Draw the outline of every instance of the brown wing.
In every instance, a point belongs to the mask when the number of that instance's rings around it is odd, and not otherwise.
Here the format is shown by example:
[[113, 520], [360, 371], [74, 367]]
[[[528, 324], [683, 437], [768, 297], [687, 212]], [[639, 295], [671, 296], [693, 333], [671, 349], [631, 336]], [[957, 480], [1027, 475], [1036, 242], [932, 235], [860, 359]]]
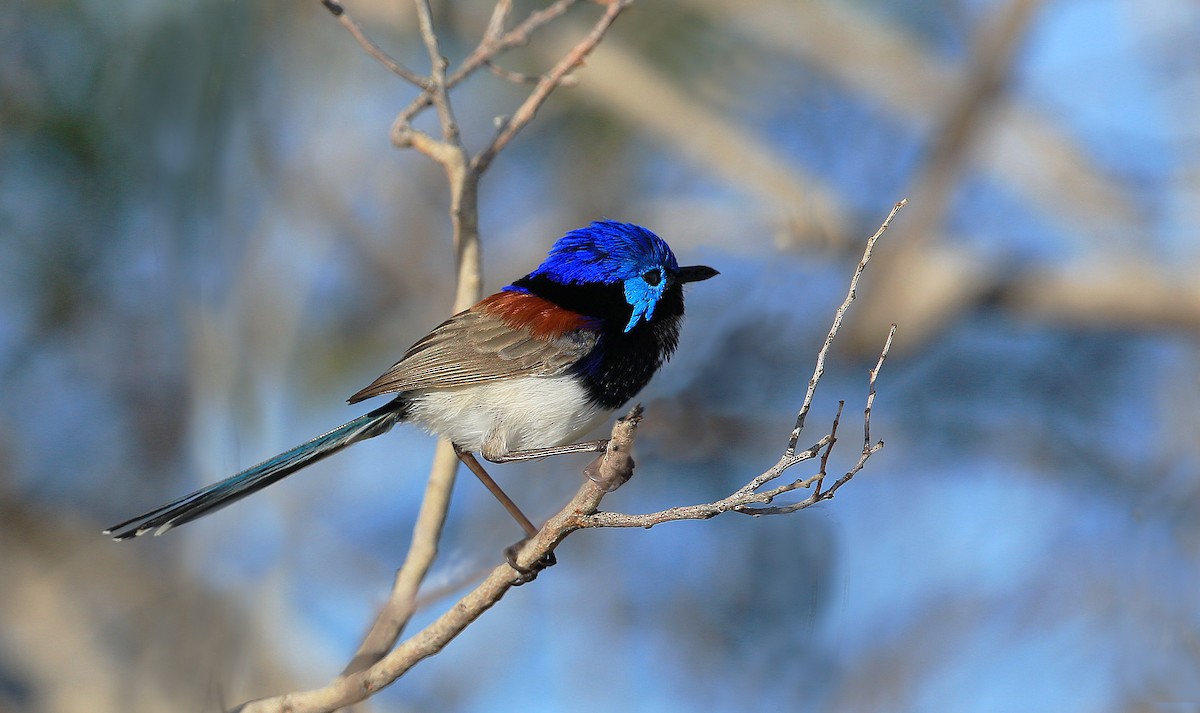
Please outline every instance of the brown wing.
[[596, 334], [587, 330], [571, 330], [549, 338], [536, 336], [528, 329], [513, 329], [496, 316], [469, 309], [452, 317], [410, 348], [399, 361], [367, 387], [350, 397], [349, 402], [354, 403], [381, 394], [431, 388], [450, 388], [518, 376], [552, 376], [561, 374], [593, 348], [597, 339]]

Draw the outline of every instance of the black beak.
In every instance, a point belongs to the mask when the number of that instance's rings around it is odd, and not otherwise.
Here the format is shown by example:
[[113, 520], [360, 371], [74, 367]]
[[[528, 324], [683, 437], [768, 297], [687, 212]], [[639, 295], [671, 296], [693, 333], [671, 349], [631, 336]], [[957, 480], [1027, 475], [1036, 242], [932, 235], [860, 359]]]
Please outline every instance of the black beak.
[[680, 283], [695, 282], [709, 279], [719, 274], [719, 272], [711, 267], [699, 265], [700, 266], [687, 266], [679, 268], [676, 277]]

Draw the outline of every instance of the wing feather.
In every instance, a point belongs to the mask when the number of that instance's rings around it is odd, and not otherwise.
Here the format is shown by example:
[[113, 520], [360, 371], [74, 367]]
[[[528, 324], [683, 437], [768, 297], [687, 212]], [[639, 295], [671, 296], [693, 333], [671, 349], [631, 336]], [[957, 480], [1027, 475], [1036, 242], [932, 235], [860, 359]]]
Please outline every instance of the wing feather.
[[381, 394], [424, 389], [451, 388], [521, 376], [555, 376], [561, 374], [592, 350], [598, 338], [596, 333], [587, 329], [573, 329], [555, 335], [510, 324], [511, 320], [482, 311], [477, 307], [448, 319], [410, 348], [400, 360], [372, 383], [348, 399], [353, 403]]

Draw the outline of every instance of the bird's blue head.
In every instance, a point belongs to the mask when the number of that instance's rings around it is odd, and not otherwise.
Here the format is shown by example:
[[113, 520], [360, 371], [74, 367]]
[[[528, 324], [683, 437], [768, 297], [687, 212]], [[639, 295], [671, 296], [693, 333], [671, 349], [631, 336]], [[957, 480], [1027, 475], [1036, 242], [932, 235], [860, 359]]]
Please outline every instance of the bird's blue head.
[[682, 283], [707, 279], [717, 274], [717, 270], [704, 266], [680, 267], [668, 244], [654, 233], [637, 225], [612, 221], [596, 221], [586, 227], [571, 231], [553, 245], [546, 259], [529, 277], [543, 277], [562, 284], [622, 284], [625, 299], [632, 308], [632, 314], [623, 331], [629, 332], [642, 320], [650, 321], [659, 302], [667, 290]]

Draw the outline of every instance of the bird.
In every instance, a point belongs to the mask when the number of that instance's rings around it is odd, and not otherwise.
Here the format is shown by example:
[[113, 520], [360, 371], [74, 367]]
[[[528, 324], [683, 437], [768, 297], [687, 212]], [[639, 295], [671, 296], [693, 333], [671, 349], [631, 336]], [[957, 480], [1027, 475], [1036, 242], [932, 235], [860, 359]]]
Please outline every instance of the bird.
[[443, 322], [410, 347], [392, 367], [347, 400], [351, 404], [387, 394], [395, 395], [389, 402], [332, 430], [220, 481], [104, 530], [114, 540], [125, 540], [151, 533], [156, 535], [219, 510], [355, 443], [381, 435], [399, 423], [412, 423], [450, 441], [458, 457], [491, 489], [531, 537], [537, 531], [473, 457], [476, 452], [491, 462], [504, 463], [567, 453], [603, 450], [606, 441], [574, 442], [577, 437], [602, 422], [639, 392], [677, 349], [684, 308], [683, 285], [719, 275], [716, 269], [701, 265], [680, 267], [668, 243], [644, 226], [603, 219], [571, 231], [553, 243], [544, 261], [533, 271]]

